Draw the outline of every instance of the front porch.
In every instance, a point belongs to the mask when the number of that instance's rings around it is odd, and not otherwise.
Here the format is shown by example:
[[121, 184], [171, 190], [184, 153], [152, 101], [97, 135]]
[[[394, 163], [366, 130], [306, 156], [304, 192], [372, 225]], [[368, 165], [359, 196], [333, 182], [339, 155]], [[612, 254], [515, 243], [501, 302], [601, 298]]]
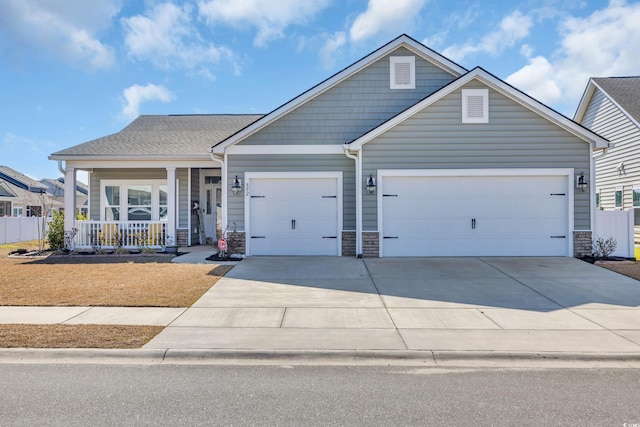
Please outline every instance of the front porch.
[[90, 248], [94, 249], [105, 248], [113, 248], [122, 247], [127, 249], [146, 248], [158, 249], [176, 243], [167, 233], [166, 222], [152, 221], [98, 221], [91, 220], [87, 221], [76, 221], [76, 231], [73, 243], [73, 248]]

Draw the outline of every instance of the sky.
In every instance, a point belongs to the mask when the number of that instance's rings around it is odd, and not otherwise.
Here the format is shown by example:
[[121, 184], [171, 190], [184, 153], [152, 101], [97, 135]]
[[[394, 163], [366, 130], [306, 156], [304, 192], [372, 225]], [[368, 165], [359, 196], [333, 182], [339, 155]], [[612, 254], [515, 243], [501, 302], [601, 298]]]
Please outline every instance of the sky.
[[0, 0], [0, 162], [36, 179], [60, 177], [56, 162], [46, 159], [50, 153], [119, 131], [141, 114], [237, 114], [269, 112], [404, 33], [470, 70], [477, 65], [571, 118], [590, 77], [640, 75], [640, 0], [200, 0]]

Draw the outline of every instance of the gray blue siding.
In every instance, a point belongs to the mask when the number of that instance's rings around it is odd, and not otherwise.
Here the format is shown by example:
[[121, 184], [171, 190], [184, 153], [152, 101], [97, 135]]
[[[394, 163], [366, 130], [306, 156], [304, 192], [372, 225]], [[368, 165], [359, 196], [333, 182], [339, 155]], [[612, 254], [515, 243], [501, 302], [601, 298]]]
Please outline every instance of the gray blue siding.
[[[351, 141], [372, 129], [454, 80], [454, 76], [411, 52], [405, 48], [399, 48], [391, 54], [382, 58], [323, 93], [310, 100], [255, 134], [242, 141], [240, 145], [268, 144], [272, 145], [301, 144], [342, 144]], [[389, 56], [410, 56], [416, 56], [416, 89], [408, 90], [390, 90], [390, 69]]]
[[[589, 164], [591, 153], [589, 144], [537, 114], [490, 88], [489, 95], [489, 124], [462, 124], [461, 119], [461, 90], [456, 90], [363, 146], [363, 176], [376, 175], [378, 169], [471, 169], [494, 168], [574, 168], [578, 174], [582, 170], [589, 180]], [[576, 230], [590, 230], [589, 193], [576, 193], [574, 204], [574, 225]], [[376, 197], [364, 194], [363, 199], [363, 231], [377, 231], [377, 214]], [[472, 82], [464, 88], [478, 88], [487, 87], [478, 82]]]

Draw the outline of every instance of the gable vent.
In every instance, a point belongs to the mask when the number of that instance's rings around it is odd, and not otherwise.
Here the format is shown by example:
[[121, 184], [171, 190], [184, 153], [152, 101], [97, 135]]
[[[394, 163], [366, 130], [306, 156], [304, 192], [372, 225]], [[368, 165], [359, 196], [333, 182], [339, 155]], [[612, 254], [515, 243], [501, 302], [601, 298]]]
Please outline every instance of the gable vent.
[[489, 120], [488, 115], [488, 89], [462, 89], [462, 123], [488, 123]]
[[390, 57], [390, 89], [415, 89], [415, 56], [401, 56], [393, 57]]

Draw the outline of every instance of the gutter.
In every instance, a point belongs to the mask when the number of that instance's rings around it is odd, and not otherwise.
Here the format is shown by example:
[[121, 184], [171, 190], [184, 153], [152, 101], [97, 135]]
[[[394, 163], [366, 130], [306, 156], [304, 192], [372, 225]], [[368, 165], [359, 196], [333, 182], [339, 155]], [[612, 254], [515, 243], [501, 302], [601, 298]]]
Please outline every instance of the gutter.
[[343, 147], [345, 156], [355, 161], [355, 179], [356, 201], [356, 257], [361, 258], [362, 256], [362, 186], [360, 185], [361, 181], [361, 160], [359, 154], [359, 150], [355, 155], [350, 153], [349, 148], [349, 144], [344, 144]]
[[66, 177], [66, 168], [65, 170], [62, 166], [62, 161], [64, 160], [59, 160], [57, 161], [58, 165], [58, 169], [62, 174], [62, 175]]

